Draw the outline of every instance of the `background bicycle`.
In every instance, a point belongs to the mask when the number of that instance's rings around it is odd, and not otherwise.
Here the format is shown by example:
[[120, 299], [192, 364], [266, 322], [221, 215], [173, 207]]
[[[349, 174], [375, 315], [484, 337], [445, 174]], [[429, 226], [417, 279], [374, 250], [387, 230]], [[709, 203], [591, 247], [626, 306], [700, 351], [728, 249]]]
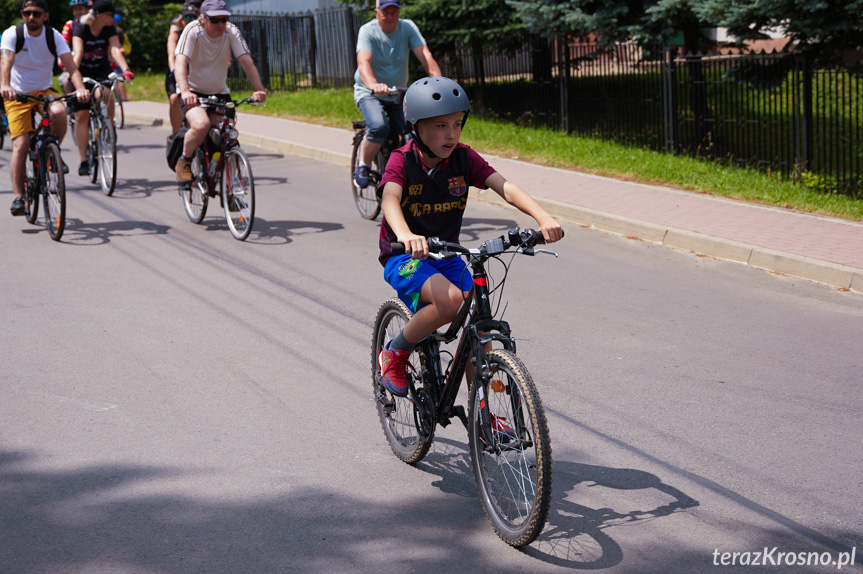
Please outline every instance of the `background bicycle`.
[[[64, 172], [58, 137], [49, 130], [53, 120], [49, 105], [55, 101], [65, 101], [76, 97], [74, 93], [56, 98], [23, 94], [18, 95], [19, 101], [25, 102], [30, 101], [39, 103], [38, 109], [33, 109], [34, 131], [30, 136], [30, 145], [25, 164], [24, 198], [27, 211], [25, 215], [28, 222], [34, 224], [38, 217], [40, 196], [44, 205], [45, 223], [52, 240], [59, 241], [64, 233], [66, 222], [66, 201]], [[36, 115], [42, 115], [37, 123]]]
[[[86, 86], [91, 89], [91, 93], [88, 123], [88, 143], [87, 154], [89, 165], [89, 175], [91, 183], [99, 182], [101, 188], [106, 195], [111, 196], [115, 190], [117, 173], [116, 130], [109, 114], [110, 109], [107, 102], [106, 95], [117, 80], [117, 74], [112, 73], [104, 83], [87, 77], [83, 79]], [[71, 121], [74, 129], [74, 114], [70, 114]]]
[[2, 99], [0, 99], [0, 150], [3, 147], [6, 137], [9, 133], [8, 123], [8, 119], [6, 113], [5, 107], [3, 104]]
[[132, 84], [132, 82], [127, 80], [121, 75], [113, 72], [109, 77], [111, 81], [110, 88], [112, 99], [114, 104], [112, 117], [114, 121], [115, 128], [119, 129], [123, 129], [125, 124], [124, 107], [123, 105], [124, 101], [120, 94], [118, 83], [122, 82]]
[[[367, 133], [367, 126], [366, 121], [353, 121], [353, 128], [355, 132], [353, 139], [353, 147], [351, 159], [351, 186], [354, 199], [357, 208], [363, 218], [374, 220], [378, 215], [381, 208], [380, 203], [381, 199], [377, 193], [377, 187], [384, 173], [388, 159], [392, 151], [402, 146], [406, 141], [404, 134], [397, 133], [392, 128], [392, 121], [390, 132], [386, 140], [372, 161], [368, 185], [360, 188], [353, 179], [359, 160], [359, 154], [360, 146]], [[406, 87], [391, 87], [387, 94], [391, 96], [398, 96], [399, 104], [407, 89]]]
[[199, 105], [222, 116], [221, 124], [211, 129], [203, 145], [196, 150], [191, 162], [192, 182], [179, 184], [187, 215], [193, 223], [200, 223], [205, 217], [208, 205], [208, 198], [219, 196], [228, 226], [233, 236], [240, 241], [245, 240], [251, 232], [254, 222], [255, 204], [254, 181], [249, 160], [238, 141], [239, 134], [235, 127], [237, 107], [244, 104], [259, 105], [251, 97], [238, 101], [222, 101], [212, 96], [208, 98], [199, 98]]
[[[388, 392], [382, 384], [378, 357], [387, 342], [400, 333], [412, 315], [408, 307], [398, 298], [387, 300], [379, 310], [374, 324], [372, 344], [372, 365], [374, 397], [381, 425], [392, 450], [399, 459], [412, 464], [422, 459], [431, 447], [437, 425], [447, 426], [454, 417], [460, 419], [468, 429], [470, 458], [482, 505], [496, 533], [509, 544], [518, 547], [531, 543], [544, 527], [551, 499], [552, 477], [551, 447], [545, 414], [539, 394], [527, 369], [516, 354], [516, 345], [508, 324], [498, 319], [503, 289], [514, 254], [554, 253], [533, 247], [543, 238], [538, 231], [515, 229], [474, 249], [429, 238], [430, 259], [447, 259], [463, 256], [470, 266], [474, 284], [469, 297], [445, 332], [436, 331], [419, 343], [410, 356], [408, 397], [398, 397]], [[503, 276], [495, 287], [485, 265], [492, 259], [502, 262]], [[462, 379], [466, 372], [469, 386], [467, 414], [462, 405], [455, 405]], [[458, 343], [454, 354], [441, 347], [457, 339]], [[503, 256], [512, 248], [510, 260], [504, 261]], [[493, 310], [492, 297], [498, 298]], [[401, 244], [393, 244], [395, 253]]]

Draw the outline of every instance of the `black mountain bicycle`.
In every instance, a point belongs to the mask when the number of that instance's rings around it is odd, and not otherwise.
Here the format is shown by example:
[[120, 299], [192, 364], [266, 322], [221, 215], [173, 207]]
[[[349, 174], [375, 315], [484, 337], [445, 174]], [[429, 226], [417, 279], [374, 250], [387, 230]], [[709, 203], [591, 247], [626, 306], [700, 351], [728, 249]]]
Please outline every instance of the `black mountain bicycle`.
[[[508, 324], [494, 318], [500, 307], [500, 297], [512, 259], [505, 263], [502, 257], [509, 248], [516, 248], [511, 254], [533, 255], [540, 252], [558, 254], [534, 247], [543, 237], [538, 231], [514, 228], [505, 235], [485, 242], [478, 248], [470, 249], [434, 238], [428, 238], [430, 257], [438, 260], [464, 256], [474, 276], [470, 294], [445, 332], [436, 331], [419, 343], [410, 356], [409, 390], [407, 398], [395, 397], [382, 384], [378, 357], [385, 344], [400, 332], [412, 316], [409, 310], [397, 297], [384, 302], [376, 315], [372, 344], [372, 366], [374, 398], [382, 428], [394, 454], [406, 463], [416, 463], [426, 455], [433, 441], [436, 425], [447, 426], [455, 416], [468, 429], [470, 458], [483, 507], [495, 531], [508, 544], [518, 547], [531, 543], [543, 529], [549, 510], [552, 486], [552, 462], [549, 432], [540, 396], [527, 369], [516, 354], [516, 345]], [[463, 406], [454, 404], [469, 362], [472, 367], [467, 414]], [[491, 258], [502, 262], [505, 275], [496, 287], [490, 288], [486, 264]], [[441, 345], [455, 341], [459, 337], [455, 355], [441, 349]], [[498, 296], [497, 310], [492, 312], [491, 296]], [[393, 244], [394, 250], [403, 250], [402, 244]], [[441, 364], [444, 357], [449, 359], [448, 366]]]
[[64, 232], [66, 221], [66, 202], [64, 173], [58, 137], [49, 130], [53, 120], [50, 108], [52, 102], [68, 100], [77, 97], [74, 93], [59, 97], [23, 94], [17, 95], [20, 102], [39, 102], [41, 118], [36, 122], [37, 109], [33, 110], [34, 132], [30, 134], [30, 145], [25, 164], [24, 198], [26, 207], [26, 218], [29, 223], [34, 224], [38, 216], [40, 195], [43, 199], [46, 226], [52, 239], [59, 242]]
[[[351, 160], [351, 186], [355, 204], [362, 217], [373, 221], [378, 215], [381, 209], [381, 199], [377, 192], [377, 188], [382, 178], [391, 153], [406, 143], [406, 137], [392, 129], [392, 121], [390, 132], [386, 140], [372, 161], [370, 171], [369, 184], [365, 187], [358, 187], [353, 178], [359, 163], [359, 154], [360, 146], [367, 133], [367, 126], [366, 121], [353, 121], [353, 128], [355, 132], [353, 139], [353, 148]], [[399, 104], [407, 89], [406, 87], [391, 87], [387, 94], [391, 96], [399, 96]]]
[[209, 98], [198, 98], [200, 106], [223, 117], [218, 127], [211, 128], [205, 142], [196, 150], [191, 162], [192, 182], [180, 184], [180, 191], [187, 215], [193, 223], [200, 223], [205, 217], [209, 198], [219, 195], [230, 232], [238, 240], [245, 240], [250, 233], [254, 222], [255, 204], [254, 182], [250, 163], [238, 140], [239, 134], [235, 127], [237, 106], [244, 104], [259, 105], [251, 97], [238, 101], [223, 101], [211, 95]]

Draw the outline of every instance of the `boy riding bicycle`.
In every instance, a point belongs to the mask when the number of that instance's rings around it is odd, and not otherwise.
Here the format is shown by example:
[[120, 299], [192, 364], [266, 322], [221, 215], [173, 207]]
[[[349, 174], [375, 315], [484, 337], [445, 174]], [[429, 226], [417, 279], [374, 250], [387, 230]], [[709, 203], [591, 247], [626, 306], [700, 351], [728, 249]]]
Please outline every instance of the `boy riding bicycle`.
[[[436, 237], [458, 244], [469, 185], [482, 189], [491, 188], [509, 203], [535, 219], [547, 243], [558, 241], [562, 236], [561, 226], [522, 189], [499, 174], [473, 150], [458, 142], [470, 108], [468, 97], [458, 83], [446, 77], [427, 77], [411, 85], [404, 97], [404, 115], [413, 140], [392, 153], [381, 183], [383, 219], [380, 234], [380, 261], [384, 268], [384, 277], [414, 314], [404, 329], [386, 345], [379, 358], [382, 384], [395, 396], [406, 396], [408, 389], [407, 371], [409, 355], [417, 343], [438, 328], [451, 322], [472, 286], [472, 279], [462, 258], [439, 261], [428, 259], [427, 237]], [[392, 242], [404, 243], [405, 255], [392, 254]]]

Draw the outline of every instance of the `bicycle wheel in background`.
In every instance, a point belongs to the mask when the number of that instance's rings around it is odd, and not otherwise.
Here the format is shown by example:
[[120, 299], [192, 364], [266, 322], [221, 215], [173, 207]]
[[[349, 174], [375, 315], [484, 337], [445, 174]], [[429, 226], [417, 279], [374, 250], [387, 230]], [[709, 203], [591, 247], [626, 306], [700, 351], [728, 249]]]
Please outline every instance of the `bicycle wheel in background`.
[[64, 233], [66, 221], [66, 206], [65, 183], [59, 146], [53, 142], [46, 145], [43, 154], [44, 188], [44, 206], [46, 223], [51, 237], [54, 241], [59, 241]]
[[26, 220], [31, 224], [35, 223], [38, 216], [40, 192], [33, 163], [28, 154], [25, 160], [25, 175], [24, 198], [27, 205]]
[[[399, 299], [392, 298], [383, 303], [376, 316], [373, 332], [371, 357], [374, 399], [382, 429], [393, 452], [400, 460], [409, 463], [418, 462], [428, 453], [433, 437], [424, 441], [417, 430], [415, 409], [412, 401], [406, 397], [394, 397], [380, 383], [379, 355], [385, 344], [399, 334], [413, 314]], [[417, 373], [422, 373], [421, 357], [417, 351], [410, 355], [409, 361]]]
[[124, 115], [123, 102], [119, 95], [117, 88], [116, 89], [117, 84], [116, 83], [112, 85], [111, 91], [114, 103], [114, 111], [113, 118], [115, 127], [121, 130], [124, 126]]
[[244, 151], [239, 147], [235, 147], [226, 152], [223, 177], [221, 179], [221, 186], [222, 198], [226, 219], [232, 235], [239, 240], [245, 240], [251, 232], [254, 221], [255, 203], [254, 181], [249, 161]]
[[191, 162], [191, 169], [193, 181], [181, 185], [181, 193], [183, 198], [185, 210], [190, 221], [197, 224], [203, 220], [206, 214], [208, 203], [208, 187], [205, 166], [204, 152], [200, 148], [196, 150]]
[[100, 118], [99, 124], [98, 161], [98, 167], [100, 184], [103, 191], [107, 196], [111, 196], [115, 190], [116, 184], [116, 170], [117, 166], [116, 145], [116, 134], [113, 124], [106, 118]]
[[355, 135], [351, 163], [351, 187], [356, 207], [362, 217], [373, 221], [378, 215], [381, 209], [380, 202], [377, 196], [377, 186], [383, 174], [383, 159], [382, 154], [378, 153], [371, 164], [370, 174], [370, 178], [368, 186], [362, 188], [358, 187], [354, 179], [356, 169], [359, 164], [359, 151], [360, 145], [365, 136], [365, 132], [360, 132]]
[[[539, 395], [527, 370], [519, 358], [511, 351], [497, 349], [487, 353], [487, 369], [490, 374], [489, 384], [480, 392], [474, 383], [469, 394], [469, 450], [482, 505], [497, 534], [510, 545], [518, 547], [531, 543], [543, 529], [550, 507], [552, 484], [552, 465], [550, 439], [545, 414]], [[487, 403], [491, 418], [490, 431], [491, 437], [486, 437], [481, 424], [481, 404]]]
[[8, 130], [8, 120], [5, 111], [0, 113], [0, 149], [4, 148], [3, 147]]
[[98, 128], [98, 123], [91, 110], [88, 122], [88, 150], [89, 178], [91, 183], [96, 183], [98, 176], [98, 159], [99, 155]]

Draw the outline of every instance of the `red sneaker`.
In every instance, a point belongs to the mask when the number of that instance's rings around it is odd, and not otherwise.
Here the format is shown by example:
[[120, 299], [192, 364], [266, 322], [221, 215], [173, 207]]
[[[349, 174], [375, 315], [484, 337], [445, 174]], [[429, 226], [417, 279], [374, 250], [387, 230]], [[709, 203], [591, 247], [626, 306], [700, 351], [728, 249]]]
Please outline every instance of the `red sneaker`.
[[388, 349], [389, 343], [381, 352], [379, 356], [379, 364], [381, 371], [381, 382], [394, 396], [401, 397], [407, 396], [409, 387], [407, 369], [411, 366], [408, 362], [409, 353], [405, 351], [391, 350]]

